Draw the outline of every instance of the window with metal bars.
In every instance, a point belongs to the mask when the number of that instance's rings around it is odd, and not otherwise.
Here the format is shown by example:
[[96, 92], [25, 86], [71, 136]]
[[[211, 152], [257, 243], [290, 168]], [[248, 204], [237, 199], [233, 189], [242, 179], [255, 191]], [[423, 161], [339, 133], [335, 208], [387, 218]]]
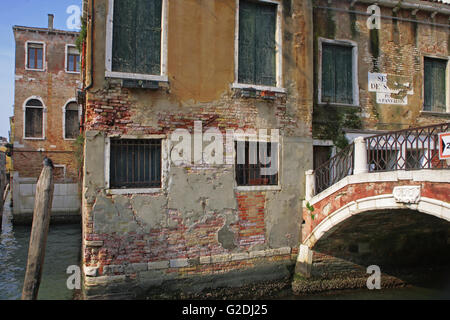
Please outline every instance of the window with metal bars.
[[162, 182], [161, 183], [162, 139], [110, 139], [110, 189], [141, 188], [161, 188]]
[[[262, 152], [263, 158], [260, 158], [260, 150], [264, 145], [257, 142], [241, 141], [236, 141], [235, 144], [235, 167], [236, 181], [238, 186], [269, 186], [278, 185], [278, 168], [276, 169], [277, 173], [272, 175], [262, 175], [262, 169], [270, 167], [273, 163], [264, 164], [264, 158], [267, 159], [278, 157], [278, 143], [265, 143], [266, 150], [261, 150]], [[272, 144], [273, 148], [277, 154], [272, 157]], [[239, 144], [243, 144], [245, 147], [239, 147]], [[244, 151], [243, 155], [239, 154]]]

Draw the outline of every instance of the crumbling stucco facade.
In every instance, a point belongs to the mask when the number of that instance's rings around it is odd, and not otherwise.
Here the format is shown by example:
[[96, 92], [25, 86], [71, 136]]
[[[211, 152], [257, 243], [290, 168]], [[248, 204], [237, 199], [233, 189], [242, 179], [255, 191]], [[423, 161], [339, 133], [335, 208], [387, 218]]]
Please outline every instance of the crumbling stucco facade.
[[[85, 10], [88, 16], [86, 50], [86, 129], [83, 195], [83, 259], [85, 296], [90, 297], [109, 295], [113, 297], [147, 295], [160, 291], [180, 291], [187, 294], [217, 287], [240, 286], [257, 281], [287, 278], [301, 237], [301, 208], [304, 191], [304, 172], [312, 167], [311, 117], [312, 113], [312, 36], [311, 5], [309, 1], [271, 1], [277, 8], [277, 29], [280, 34], [282, 52], [277, 63], [278, 85], [272, 90], [235, 87], [235, 48], [237, 4], [236, 0], [216, 1], [164, 1], [167, 18], [162, 32], [166, 33], [167, 81], [159, 81], [155, 89], [124, 88], [123, 79], [106, 76], [105, 63], [107, 52], [107, 19], [110, 6], [107, 0], [85, 1]], [[279, 185], [244, 188], [236, 186], [235, 166], [231, 164], [214, 165], [194, 164], [175, 165], [170, 159], [175, 143], [171, 139], [171, 133], [180, 128], [193, 132], [195, 121], [202, 121], [203, 129], [218, 128], [224, 135], [227, 129], [279, 129]], [[162, 187], [149, 193], [123, 190], [118, 192], [108, 188], [108, 147], [111, 138], [153, 138], [162, 139]], [[225, 146], [225, 157], [232, 157], [233, 151]]]
[[[313, 16], [314, 26], [314, 102], [313, 133], [314, 139], [329, 140], [338, 145], [342, 145], [341, 135], [351, 142], [357, 135], [372, 135], [380, 131], [397, 130], [448, 122], [450, 109], [448, 79], [448, 66], [446, 72], [446, 87], [447, 97], [443, 110], [426, 110], [424, 98], [425, 77], [424, 62], [426, 58], [438, 59], [448, 64], [450, 34], [448, 29], [449, 5], [435, 1], [370, 1], [366, 0], [354, 1], [333, 1], [319, 0], [314, 2]], [[352, 46], [355, 50], [352, 61], [354, 68], [354, 100], [352, 104], [332, 103], [328, 104], [320, 101], [322, 80], [321, 67], [324, 43]], [[399, 90], [398, 94], [386, 94], [382, 90], [371, 88], [370, 74], [386, 74], [385, 84], [392, 90]], [[369, 29], [371, 15], [376, 13], [380, 15], [379, 26]], [[377, 12], [369, 9], [375, 3], [381, 11]]]

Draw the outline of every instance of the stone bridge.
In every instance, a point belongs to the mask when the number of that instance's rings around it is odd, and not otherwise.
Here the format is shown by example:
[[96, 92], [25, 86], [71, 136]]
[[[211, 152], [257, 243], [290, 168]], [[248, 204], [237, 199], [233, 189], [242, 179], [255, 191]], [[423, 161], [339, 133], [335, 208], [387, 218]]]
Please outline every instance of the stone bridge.
[[366, 138], [361, 137], [315, 171], [309, 171], [306, 176], [306, 197], [303, 208], [302, 244], [300, 246], [295, 272], [310, 278], [313, 261], [313, 248], [319, 240], [332, 233], [343, 222], [352, 217], [361, 213], [387, 211], [395, 213], [411, 210], [436, 217], [450, 222], [450, 161], [439, 159], [439, 133], [450, 131], [450, 123], [394, 132]]

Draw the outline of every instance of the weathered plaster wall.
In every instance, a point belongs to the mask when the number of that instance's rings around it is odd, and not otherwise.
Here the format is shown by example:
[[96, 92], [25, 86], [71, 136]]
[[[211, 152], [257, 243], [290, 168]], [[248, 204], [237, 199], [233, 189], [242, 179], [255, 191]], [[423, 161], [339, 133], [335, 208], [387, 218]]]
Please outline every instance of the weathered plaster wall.
[[[316, 8], [314, 12], [314, 57], [315, 61], [314, 128], [315, 137], [335, 140], [333, 127], [338, 127], [338, 131], [344, 128], [376, 130], [394, 130], [417, 126], [447, 122], [449, 118], [448, 114], [435, 114], [423, 112], [423, 55], [429, 55], [446, 58], [449, 56], [448, 46], [450, 34], [448, 28], [418, 23], [381, 18], [381, 28], [372, 30], [367, 29], [367, 22], [368, 16], [356, 13]], [[319, 37], [336, 40], [350, 40], [357, 43], [358, 51], [358, 71], [359, 99], [357, 107], [351, 107], [318, 105], [317, 91], [319, 54], [318, 41]], [[414, 94], [407, 95], [408, 105], [399, 105], [377, 104], [375, 92], [368, 92], [368, 72], [386, 73], [392, 82], [412, 82]], [[394, 16], [407, 19], [415, 19], [430, 23], [448, 24], [447, 16], [438, 13], [432, 20], [429, 12], [418, 11], [416, 16], [412, 16], [412, 11], [400, 9], [396, 14], [391, 8], [381, 7], [381, 16]], [[332, 1], [321, 0], [313, 2], [315, 6], [328, 7], [362, 12], [366, 12], [369, 4], [357, 3], [351, 8], [349, 1]], [[355, 121], [358, 117], [363, 121]]]
[[[287, 93], [276, 93], [269, 96], [245, 97], [246, 92], [230, 89], [234, 79], [234, 53], [235, 1], [169, 1], [168, 44], [168, 82], [156, 90], [122, 88], [120, 79], [105, 79], [105, 35], [107, 8], [107, 0], [97, 0], [94, 7], [94, 42], [88, 37], [88, 47], [93, 44], [93, 69], [86, 69], [88, 77], [93, 74], [93, 85], [87, 93], [86, 118], [86, 133], [83, 200], [83, 262], [87, 276], [85, 282], [88, 296], [97, 287], [113, 282], [116, 277], [125, 283], [129, 280], [149, 286], [149, 282], [141, 281], [144, 274], [156, 268], [162, 270], [152, 274], [154, 284], [160, 283], [168, 275], [216, 275], [236, 269], [245, 269], [268, 263], [274, 265], [283, 260], [289, 261], [292, 250], [300, 242], [301, 202], [304, 196], [304, 171], [312, 167], [311, 109], [312, 105], [312, 61], [312, 41], [307, 35], [312, 29], [310, 2], [283, 1], [283, 80]], [[189, 165], [179, 166], [166, 162], [166, 171], [162, 189], [158, 193], [148, 194], [111, 195], [105, 188], [105, 139], [110, 135], [133, 135], [137, 137], [150, 134], [166, 135], [167, 150], [171, 150], [170, 135], [176, 128], [186, 128], [192, 132], [195, 121], [203, 121], [204, 127], [218, 127], [224, 134], [226, 129], [279, 129], [281, 138], [280, 173], [280, 191], [240, 191], [235, 188], [234, 169], [233, 165]], [[87, 62], [92, 57], [88, 51]]]

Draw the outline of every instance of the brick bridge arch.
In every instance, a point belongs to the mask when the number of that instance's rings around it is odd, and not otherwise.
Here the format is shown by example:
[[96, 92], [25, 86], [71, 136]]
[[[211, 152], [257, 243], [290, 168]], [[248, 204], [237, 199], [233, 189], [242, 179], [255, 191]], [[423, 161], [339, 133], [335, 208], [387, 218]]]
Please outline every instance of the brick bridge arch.
[[312, 249], [318, 240], [335, 226], [349, 218], [360, 213], [372, 211], [404, 209], [409, 209], [434, 216], [450, 222], [450, 191], [449, 187], [450, 175], [450, 170], [422, 170], [407, 172], [401, 171], [377, 173], [365, 173], [347, 177], [310, 200], [308, 206], [303, 209], [303, 218], [305, 222], [302, 231], [302, 244]]
[[313, 255], [312, 249], [318, 240], [340, 223], [355, 215], [364, 212], [386, 210], [409, 209], [434, 216], [450, 222], [450, 160], [444, 160], [439, 158], [439, 133], [450, 132], [450, 122], [431, 126], [395, 131], [365, 138], [360, 137], [339, 153], [314, 171], [306, 172], [305, 200], [303, 207], [302, 241], [299, 250], [295, 271], [308, 277], [310, 274]]

